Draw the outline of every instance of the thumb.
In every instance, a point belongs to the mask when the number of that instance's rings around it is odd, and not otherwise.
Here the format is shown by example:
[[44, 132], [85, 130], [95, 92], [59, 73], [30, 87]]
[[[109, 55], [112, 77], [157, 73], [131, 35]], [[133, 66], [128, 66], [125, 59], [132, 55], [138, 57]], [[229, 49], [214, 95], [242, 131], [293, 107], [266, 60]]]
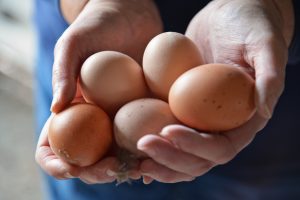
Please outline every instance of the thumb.
[[278, 40], [276, 41], [272, 41], [265, 45], [259, 53], [254, 59], [254, 64], [256, 81], [256, 104], [258, 109], [258, 113], [263, 117], [268, 119], [271, 118], [275, 106], [279, 98], [282, 93], [284, 88], [285, 78], [285, 69], [287, 61], [287, 49], [285, 45]]
[[56, 44], [54, 54], [54, 59], [52, 79], [53, 94], [53, 98], [51, 106], [51, 111], [55, 113], [59, 112], [65, 108], [73, 99], [76, 93], [76, 88], [77, 78], [80, 70], [80, 66], [81, 62], [78, 48], [78, 43], [77, 38], [69, 34], [63, 34]]

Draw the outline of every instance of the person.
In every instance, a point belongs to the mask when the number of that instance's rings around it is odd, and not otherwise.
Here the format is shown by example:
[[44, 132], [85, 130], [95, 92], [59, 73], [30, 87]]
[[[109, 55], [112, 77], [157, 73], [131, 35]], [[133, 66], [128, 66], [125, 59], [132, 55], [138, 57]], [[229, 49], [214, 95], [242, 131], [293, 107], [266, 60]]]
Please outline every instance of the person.
[[[300, 149], [298, 123], [300, 95], [297, 82], [300, 71], [299, 42], [299, 1], [225, 0], [204, 1], [192, 0], [188, 1], [172, 0], [157, 1], [149, 0], [142, 1], [136, 0], [79, 0], [75, 3], [67, 0], [36, 0], [36, 22], [39, 42], [36, 75], [37, 79], [36, 92], [36, 103], [37, 133], [41, 132], [36, 151], [36, 160], [45, 172], [44, 177], [48, 198], [56, 200], [77, 199], [125, 199], [223, 199], [227, 200], [238, 199], [287, 199], [291, 200], [300, 198], [300, 160], [297, 155]], [[131, 184], [115, 185], [115, 171], [119, 161], [114, 157], [108, 157], [89, 167], [80, 168], [66, 164], [56, 157], [51, 150], [47, 138], [48, 118], [51, 112], [58, 113], [76, 98], [80, 98], [80, 92], [76, 92], [76, 82], [81, 65], [88, 56], [101, 50], [115, 50], [125, 53], [140, 62], [143, 50], [150, 39], [162, 31], [174, 31], [184, 33], [196, 43], [206, 63], [216, 62], [249, 67], [255, 74], [257, 112], [246, 124], [236, 129], [218, 134], [201, 133], [184, 126], [174, 125], [165, 127], [158, 136], [145, 135], [138, 143], [138, 148], [147, 154], [150, 158], [141, 162], [138, 171], [132, 171], [131, 178], [138, 179]]]

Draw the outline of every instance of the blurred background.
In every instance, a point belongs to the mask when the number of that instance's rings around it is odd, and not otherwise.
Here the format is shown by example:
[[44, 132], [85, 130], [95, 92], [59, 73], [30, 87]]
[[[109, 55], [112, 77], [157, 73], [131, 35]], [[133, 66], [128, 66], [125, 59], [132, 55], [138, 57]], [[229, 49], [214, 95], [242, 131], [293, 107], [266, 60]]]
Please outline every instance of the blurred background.
[[18, 199], [27, 200], [42, 200], [40, 178], [38, 168], [34, 160], [35, 141], [34, 130], [33, 77], [35, 57], [35, 44], [34, 29], [32, 23], [33, 0], [0, 0], [0, 200], [14, 200]]

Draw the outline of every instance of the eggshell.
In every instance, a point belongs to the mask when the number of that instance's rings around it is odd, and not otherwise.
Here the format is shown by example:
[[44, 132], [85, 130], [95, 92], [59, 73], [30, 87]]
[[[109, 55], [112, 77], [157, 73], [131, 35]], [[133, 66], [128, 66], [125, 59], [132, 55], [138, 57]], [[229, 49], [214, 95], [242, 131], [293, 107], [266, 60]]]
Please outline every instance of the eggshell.
[[171, 88], [169, 96], [169, 104], [174, 114], [180, 121], [188, 126], [205, 131], [223, 131], [232, 129], [241, 125], [251, 118], [256, 110], [254, 97], [255, 89], [254, 81], [251, 76], [240, 68], [222, 64], [207, 64], [192, 69], [186, 72], [177, 79]]
[[128, 56], [119, 52], [111, 51], [102, 51], [90, 56], [83, 64], [80, 74], [80, 83], [83, 96], [87, 102], [96, 104], [102, 108], [111, 116], [113, 116], [121, 106], [130, 101], [140, 98], [145, 97], [147, 93], [147, 88], [142, 70], [138, 63]]
[[107, 152], [112, 144], [112, 124], [107, 114], [101, 109], [94, 105], [88, 104], [82, 104], [78, 103], [71, 106], [59, 113], [54, 115], [50, 122], [48, 135], [50, 146], [54, 153], [63, 160], [71, 164], [79, 166], [88, 166], [100, 160]]
[[178, 120], [174, 116], [171, 111], [168, 104], [162, 100], [149, 98], [144, 98], [133, 101], [123, 106], [117, 113], [114, 120], [114, 134], [116, 142], [119, 146], [129, 151], [139, 157], [144, 157], [147, 155], [137, 149], [137, 143], [140, 138], [147, 134], [158, 134], [166, 125], [175, 124], [179, 124]]
[[144, 53], [143, 60], [143, 68], [147, 84], [154, 96], [166, 101], [168, 100], [168, 96], [169, 90], [174, 81], [184, 72], [203, 63], [200, 53], [196, 46], [190, 39], [183, 35], [179, 33], [171, 32], [165, 32], [154, 37], [147, 46]]

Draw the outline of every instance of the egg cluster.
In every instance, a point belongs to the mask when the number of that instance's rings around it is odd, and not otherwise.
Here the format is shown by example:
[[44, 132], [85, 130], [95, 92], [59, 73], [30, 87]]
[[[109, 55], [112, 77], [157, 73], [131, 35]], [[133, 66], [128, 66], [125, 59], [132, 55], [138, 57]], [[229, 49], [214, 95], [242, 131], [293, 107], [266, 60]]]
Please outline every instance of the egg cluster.
[[[239, 126], [247, 121], [255, 113], [254, 96], [254, 79], [240, 68], [222, 64], [205, 64], [196, 45], [188, 38], [182, 34], [171, 32], [167, 32], [158, 35], [151, 40], [147, 46], [144, 53], [142, 67], [134, 60], [123, 53], [112, 51], [103, 51], [90, 56], [84, 63], [81, 70], [79, 80], [81, 91], [87, 105], [92, 104], [105, 113], [106, 117], [101, 116], [102, 120], [109, 121], [113, 126], [100, 129], [97, 123], [92, 124], [102, 132], [106, 130], [111, 135], [119, 146], [141, 157], [146, 156], [136, 148], [137, 142], [141, 137], [147, 134], [158, 134], [164, 126], [171, 124], [182, 124], [198, 130], [210, 132], [225, 131]], [[98, 154], [98, 160], [104, 155], [91, 150], [92, 154]], [[112, 143], [111, 137], [104, 137], [108, 144]], [[95, 128], [80, 124], [88, 130], [92, 130]], [[105, 152], [107, 152], [110, 145], [105, 145]], [[66, 157], [66, 152], [62, 152], [62, 157]], [[83, 118], [81, 122], [75, 122], [80, 123], [88, 121]], [[72, 157], [70, 150], [67, 156]], [[78, 127], [78, 131], [83, 129]]]

